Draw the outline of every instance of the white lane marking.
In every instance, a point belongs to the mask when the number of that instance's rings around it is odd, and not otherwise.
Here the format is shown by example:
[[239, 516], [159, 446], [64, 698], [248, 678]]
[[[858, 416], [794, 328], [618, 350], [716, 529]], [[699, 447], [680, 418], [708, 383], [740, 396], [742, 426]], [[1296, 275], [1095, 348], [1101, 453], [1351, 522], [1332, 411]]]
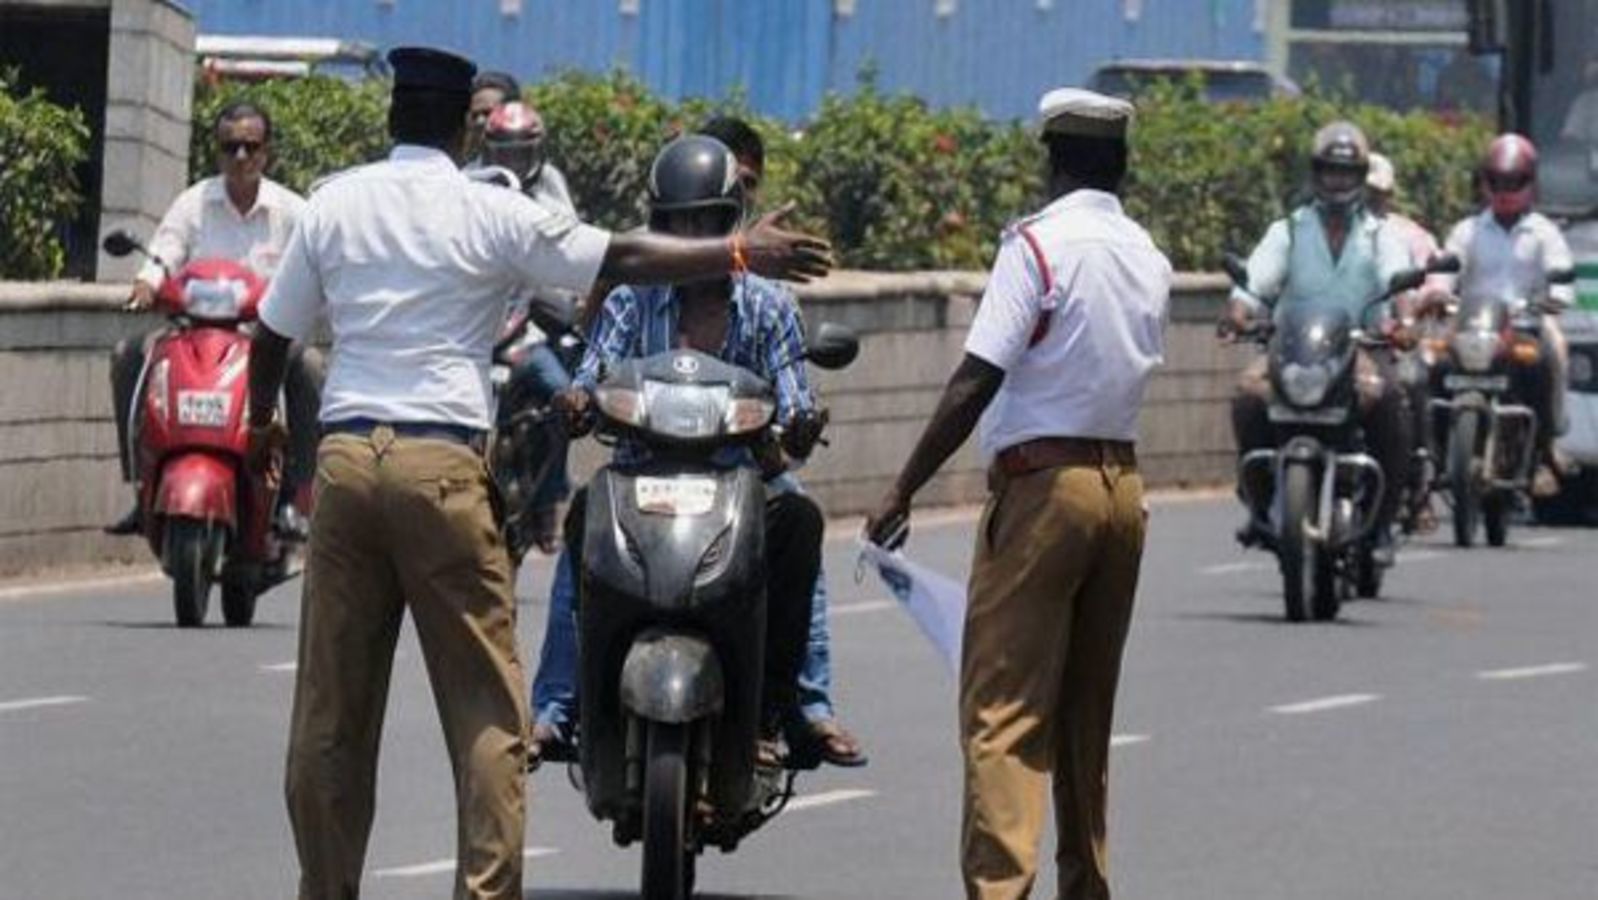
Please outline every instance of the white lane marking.
[[89, 701], [90, 697], [75, 695], [40, 697], [0, 702], [0, 712], [9, 712], [30, 709], [76, 704]]
[[[1206, 566], [1199, 569], [1200, 574], [1208, 576], [1217, 576], [1250, 572], [1274, 571], [1277, 567], [1274, 563], [1259, 561], [1242, 561]], [[1397, 556], [1397, 566], [1412, 563], [1433, 561], [1446, 558], [1447, 554], [1436, 551], [1422, 550], [1408, 552], [1400, 551]]]
[[1151, 739], [1151, 735], [1131, 734], [1116, 734], [1112, 736], [1110, 744], [1113, 747], [1125, 746], [1147, 742]]
[[1274, 706], [1268, 708], [1269, 712], [1288, 715], [1312, 713], [1370, 703], [1380, 699], [1380, 695], [1372, 694], [1346, 694], [1319, 698], [1312, 700]]
[[889, 600], [878, 600], [841, 604], [830, 608], [829, 615], [838, 616], [845, 616], [878, 612], [896, 607], [899, 603]]
[[[417, 877], [448, 873], [454, 873], [456, 866], [456, 861], [453, 857], [419, 864], [374, 870], [372, 876], [381, 878], [390, 877]], [[522, 855], [523, 859], [532, 859], [553, 855], [559, 852], [557, 848], [541, 847], [525, 848]]]
[[796, 797], [787, 804], [786, 809], [792, 811], [822, 807], [876, 796], [876, 791], [865, 789], [839, 789], [806, 796]]
[[265, 664], [258, 667], [262, 672], [277, 673], [294, 673], [297, 669], [297, 661], [290, 661], [281, 663]]
[[1564, 544], [1564, 538], [1552, 535], [1546, 535], [1518, 541], [1521, 546], [1539, 548], [1558, 546]]
[[1589, 667], [1583, 662], [1562, 662], [1533, 666], [1481, 671], [1477, 673], [1477, 678], [1485, 680], [1512, 680], [1574, 673], [1584, 671]]
[[15, 586], [0, 588], [0, 601], [20, 600], [69, 593], [94, 591], [151, 584], [164, 580], [165, 576], [159, 572], [135, 571], [125, 575], [110, 577], [103, 577]]

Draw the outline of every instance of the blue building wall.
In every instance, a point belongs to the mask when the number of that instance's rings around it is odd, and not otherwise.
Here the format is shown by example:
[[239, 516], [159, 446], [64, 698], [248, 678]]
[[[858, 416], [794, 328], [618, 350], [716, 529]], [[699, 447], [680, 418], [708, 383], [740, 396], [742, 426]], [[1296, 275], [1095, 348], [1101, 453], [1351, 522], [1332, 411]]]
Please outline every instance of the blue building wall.
[[[364, 40], [385, 47], [408, 42], [453, 47], [488, 68], [506, 69], [527, 80], [565, 68], [603, 70], [622, 65], [668, 96], [720, 96], [742, 84], [756, 109], [791, 120], [801, 120], [829, 90], [850, 92], [863, 65], [874, 65], [882, 88], [913, 92], [938, 105], [975, 104], [994, 117], [1027, 116], [1044, 87], [1081, 83], [1096, 65], [1114, 58], [1155, 56], [1264, 59], [1266, 37], [1254, 29], [1258, 0], [942, 0], [856, 0], [853, 15], [837, 16], [834, 0], [637, 0], [637, 14], [622, 13], [618, 0], [523, 0], [520, 14], [503, 15], [500, 0], [187, 0], [202, 33], [319, 36]], [[949, 15], [938, 15], [940, 5], [953, 7]]]

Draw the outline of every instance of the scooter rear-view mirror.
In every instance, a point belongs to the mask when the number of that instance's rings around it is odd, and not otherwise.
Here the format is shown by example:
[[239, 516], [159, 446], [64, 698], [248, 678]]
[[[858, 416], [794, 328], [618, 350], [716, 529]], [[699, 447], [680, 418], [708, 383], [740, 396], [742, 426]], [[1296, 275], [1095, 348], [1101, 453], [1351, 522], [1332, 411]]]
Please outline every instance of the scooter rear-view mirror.
[[1454, 274], [1460, 272], [1462, 268], [1462, 261], [1457, 255], [1449, 253], [1434, 257], [1427, 265], [1424, 271], [1430, 274]]
[[807, 342], [804, 357], [813, 364], [822, 369], [836, 370], [845, 368], [857, 358], [859, 350], [859, 340], [854, 331], [846, 326], [831, 322], [824, 322], [818, 328], [813, 339]]
[[108, 233], [102, 241], [102, 247], [106, 253], [114, 257], [125, 257], [141, 249], [141, 244], [126, 231], [119, 229]]

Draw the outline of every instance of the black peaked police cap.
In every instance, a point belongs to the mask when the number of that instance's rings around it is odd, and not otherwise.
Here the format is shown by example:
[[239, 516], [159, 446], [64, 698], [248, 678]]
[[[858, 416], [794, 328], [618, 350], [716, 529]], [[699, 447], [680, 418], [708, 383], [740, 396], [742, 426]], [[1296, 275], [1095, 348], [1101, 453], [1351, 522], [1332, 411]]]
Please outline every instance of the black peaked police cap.
[[469, 95], [477, 68], [471, 61], [446, 51], [426, 47], [406, 46], [392, 49], [386, 57], [394, 73], [394, 87], [396, 91], [411, 90], [431, 91]]

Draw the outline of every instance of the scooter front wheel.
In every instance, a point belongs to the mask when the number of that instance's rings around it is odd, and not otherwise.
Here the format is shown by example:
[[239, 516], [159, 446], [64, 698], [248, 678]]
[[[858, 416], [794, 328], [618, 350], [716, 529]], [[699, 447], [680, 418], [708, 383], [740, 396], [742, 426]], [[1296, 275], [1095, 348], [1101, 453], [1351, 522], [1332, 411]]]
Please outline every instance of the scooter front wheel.
[[201, 520], [180, 517], [170, 519], [167, 523], [162, 545], [164, 568], [173, 581], [173, 600], [176, 625], [185, 628], [199, 627], [204, 623], [221, 553], [220, 534], [214, 525]]
[[648, 722], [644, 790], [642, 896], [645, 900], [684, 900], [691, 896], [694, 867], [688, 834], [689, 814], [689, 727], [682, 724]]

